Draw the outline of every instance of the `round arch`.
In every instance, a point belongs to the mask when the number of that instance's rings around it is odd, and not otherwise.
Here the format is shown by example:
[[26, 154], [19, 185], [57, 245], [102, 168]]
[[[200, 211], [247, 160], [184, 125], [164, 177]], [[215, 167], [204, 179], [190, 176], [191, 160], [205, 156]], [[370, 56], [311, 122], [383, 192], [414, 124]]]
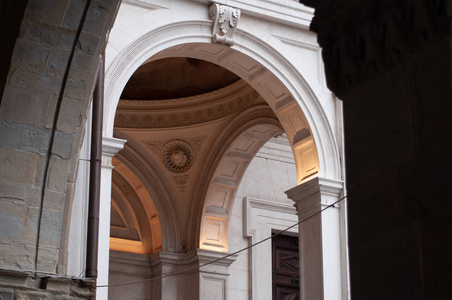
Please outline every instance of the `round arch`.
[[283, 133], [283, 130], [272, 110], [267, 106], [258, 106], [244, 111], [235, 118], [219, 137], [213, 150], [216, 154], [211, 156], [211, 161], [206, 165], [202, 182], [206, 182], [198, 190], [196, 203], [199, 207], [194, 206], [192, 213], [194, 217], [191, 225], [193, 237], [188, 239], [196, 242], [196, 247], [224, 252], [228, 252], [228, 231], [229, 223], [236, 192], [241, 182], [243, 176], [250, 162], [261, 147], [269, 140], [276, 135]]
[[179, 227], [177, 225], [177, 219], [174, 208], [171, 201], [169, 201], [170, 196], [168, 194], [163, 184], [153, 168], [137, 154], [135, 152], [131, 147], [125, 145], [124, 150], [116, 155], [117, 160], [122, 164], [123, 164], [127, 172], [127, 176], [134, 176], [143, 186], [141, 187], [145, 190], [144, 194], [151, 198], [157, 212], [159, 221], [159, 230], [161, 230], [162, 251], [178, 252], [182, 251], [181, 247]]
[[306, 82], [305, 77], [287, 58], [268, 43], [239, 28], [235, 34], [236, 44], [232, 47], [211, 43], [211, 21], [203, 20], [186, 20], [188, 21], [175, 22], [155, 29], [142, 35], [120, 52], [108, 68], [106, 75], [105, 108], [104, 113], [104, 136], [111, 137], [113, 133], [114, 118], [121, 93], [128, 80], [139, 66], [148, 61], [168, 57], [184, 56], [203, 59], [221, 66], [235, 73], [250, 84], [254, 89], [258, 91], [275, 112], [290, 140], [296, 163], [299, 183], [316, 175], [339, 180], [341, 176], [339, 155], [333, 131], [329, 124], [320, 102], [310, 85]]

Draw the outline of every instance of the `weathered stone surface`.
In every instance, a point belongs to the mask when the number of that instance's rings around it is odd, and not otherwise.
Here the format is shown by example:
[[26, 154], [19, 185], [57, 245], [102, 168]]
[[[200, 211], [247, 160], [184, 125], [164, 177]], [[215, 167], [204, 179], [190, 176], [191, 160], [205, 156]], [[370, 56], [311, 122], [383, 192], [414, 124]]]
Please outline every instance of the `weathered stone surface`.
[[19, 236], [22, 230], [22, 223], [20, 219], [16, 216], [12, 215], [5, 211], [1, 211], [3, 212], [0, 212], [0, 238], [3, 239], [11, 239], [12, 237]]
[[[95, 35], [100, 36], [103, 29], [104, 22], [105, 22], [108, 16], [107, 12], [109, 4], [105, 4], [93, 1], [92, 2], [88, 10], [83, 28], [83, 32], [88, 32]], [[70, 29], [76, 30], [78, 28], [83, 10], [85, 2], [80, 0], [72, 0], [69, 5], [68, 10], [63, 23], [63, 27]]]
[[[45, 126], [46, 124], [47, 114], [50, 102], [54, 99], [55, 95], [44, 91], [34, 92], [22, 89], [15, 88], [7, 86], [3, 95], [2, 102], [2, 107], [0, 110], [0, 119], [20, 123], [41, 126]], [[23, 107], [29, 108], [24, 111]]]
[[78, 81], [76, 81], [69, 79], [66, 86], [65, 94], [65, 98], [76, 100], [83, 100], [86, 92], [87, 86], [88, 86], [86, 82]]
[[[2, 223], [0, 243], [0, 268], [34, 271], [34, 261], [38, 207], [40, 206], [41, 188], [48, 144], [56, 106], [56, 99], [61, 89], [62, 77], [66, 68], [68, 55], [74, 42], [75, 34], [86, 1], [54, 0], [47, 1], [29, 0], [13, 55], [0, 111], [0, 192]], [[59, 257], [60, 238], [65, 201], [70, 201], [73, 193], [72, 183], [75, 179], [75, 172], [83, 127], [98, 67], [98, 56], [105, 47], [107, 32], [112, 23], [119, 1], [93, 1], [80, 40], [76, 46], [76, 52], [64, 96], [49, 170], [45, 196], [41, 238], [42, 246], [39, 250], [39, 258], [38, 271], [55, 272]], [[34, 299], [41, 296], [40, 291], [35, 294], [23, 291], [22, 295], [15, 293], [15, 298]], [[69, 288], [64, 297], [68, 299], [80, 299], [89, 297], [82, 291], [73, 297]], [[5, 207], [4, 203], [8, 203], [20, 210], [22, 219]], [[34, 284], [28, 285], [27, 290], [39, 288], [36, 279]], [[14, 43], [17, 38], [13, 37], [8, 43]], [[54, 294], [46, 299], [57, 299]]]
[[5, 288], [0, 288], [0, 299], [5, 300], [13, 300], [14, 295], [14, 291], [13, 289]]
[[17, 40], [12, 60], [12, 64], [14, 65], [20, 66], [21, 69], [32, 71], [44, 71], [46, 64], [51, 48], [51, 46], [44, 44], [36, 42], [26, 40], [22, 39]]
[[38, 255], [38, 261], [37, 268], [38, 272], [48, 273], [55, 274], [57, 273], [57, 267], [59, 255], [59, 249], [55, 248], [47, 248], [43, 246], [40, 245]]
[[49, 210], [45, 210], [42, 212], [41, 231], [41, 239], [40, 244], [43, 245], [57, 247], [59, 246], [60, 238], [62, 223], [62, 212], [58, 212]]
[[23, 184], [30, 187], [33, 181], [34, 173], [34, 167], [37, 161], [37, 154], [16, 151], [8, 149], [0, 148], [0, 181], [9, 183], [18, 184]]
[[95, 54], [96, 48], [99, 41], [99, 37], [85, 32], [81, 34], [79, 43], [77, 46], [77, 51], [81, 51], [87, 54], [91, 55]]
[[57, 157], [51, 157], [50, 163], [48, 172], [49, 176], [47, 187], [50, 191], [51, 190], [59, 192], [64, 192], [66, 188], [68, 170], [69, 164], [69, 160], [56, 158]]
[[[62, 104], [59, 116], [57, 127], [58, 130], [69, 132], [75, 132], [76, 128], [80, 126], [80, 111], [81, 103], [79, 100], [75, 100], [67, 98], [65, 98]], [[79, 113], [74, 113], [78, 111]]]
[[64, 19], [62, 25], [63, 27], [72, 30], [77, 30], [78, 27], [80, 22], [85, 4], [85, 1], [81, 0], [70, 0], [69, 3], [67, 11], [64, 17]]
[[39, 203], [40, 195], [40, 190], [34, 188], [23, 186], [24, 185], [8, 184], [0, 181], [0, 189], [1, 193], [0, 196], [0, 201], [6, 201], [22, 205], [38, 207]]
[[62, 212], [64, 208], [64, 205], [65, 193], [47, 190], [46, 189], [44, 204], [44, 208], [47, 209], [54, 211]]
[[30, 19], [39, 21], [39, 22], [51, 25], [58, 26], [60, 25], [63, 19], [65, 11], [67, 6], [68, 0], [52, 0], [43, 2], [38, 0], [30, 0], [24, 15]]
[[101, 35], [105, 25], [105, 23], [108, 17], [107, 11], [110, 4], [97, 2], [94, 1], [91, 6], [88, 12], [84, 26], [84, 31], [98, 36], [102, 36]]
[[[53, 155], [50, 159], [49, 166], [47, 172], [47, 181], [46, 190], [50, 191], [59, 192], [64, 192], [66, 188], [67, 176], [68, 169], [69, 165], [69, 159], [63, 159], [58, 156]], [[37, 162], [36, 166], [36, 170], [34, 180], [34, 187], [40, 188], [44, 177], [44, 173], [46, 162], [46, 155], [40, 155]]]
[[71, 80], [80, 81], [88, 81], [90, 75], [91, 69], [93, 65], [94, 59], [92, 55], [89, 55], [82, 52], [75, 52], [73, 59], [73, 64], [77, 66], [77, 68], [71, 68], [70, 71], [69, 76]]
[[46, 128], [17, 123], [10, 122], [0, 121], [0, 145], [6, 148], [28, 152], [41, 153], [46, 153], [48, 146], [50, 138], [50, 131]]
[[24, 243], [28, 245], [33, 249], [35, 249], [37, 239], [38, 229], [37, 231], [38, 225], [38, 216], [40, 208], [38, 207], [29, 207], [28, 210], [27, 214], [26, 229], [26, 235]]
[[46, 71], [47, 74], [50, 74], [56, 76], [63, 77], [64, 73], [66, 69], [70, 53], [70, 49], [64, 49], [60, 48], [58, 49], [54, 49], [55, 53], [53, 53], [51, 59], [48, 64]]
[[60, 131], [56, 131], [55, 136], [55, 138], [52, 150], [52, 154], [64, 159], [68, 159], [72, 153], [73, 146], [74, 134]]
[[95, 282], [91, 279], [78, 279], [50, 276], [42, 274], [34, 274], [16, 271], [12, 271], [0, 270], [0, 296], [4, 296], [14, 295], [14, 298], [3, 298], [6, 299], [22, 299], [26, 300], [47, 299], [51, 300], [60, 299], [76, 300], [83, 299], [89, 299], [92, 295], [92, 289]]
[[47, 74], [37, 73], [18, 69], [11, 75], [10, 84], [12, 87], [16, 87], [22, 89], [33, 91], [47, 90], [52, 93], [56, 95], [59, 93], [61, 85], [61, 78]]
[[34, 25], [29, 28], [27, 38], [33, 41], [40, 42], [58, 48], [66, 49], [70, 49], [72, 45], [75, 36], [75, 32], [71, 30], [64, 29], [59, 27], [48, 26], [42, 25]]
[[17, 270], [30, 271], [34, 269], [34, 246], [29, 245], [17, 244], [6, 244], [0, 242], [0, 264], [3, 269], [13, 270]]

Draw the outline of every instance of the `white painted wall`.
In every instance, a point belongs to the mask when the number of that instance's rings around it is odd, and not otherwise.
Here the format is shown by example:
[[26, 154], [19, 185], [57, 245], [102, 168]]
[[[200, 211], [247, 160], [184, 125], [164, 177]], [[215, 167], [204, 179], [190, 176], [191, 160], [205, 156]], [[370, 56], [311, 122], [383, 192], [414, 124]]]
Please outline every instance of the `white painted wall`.
[[[336, 178], [342, 175], [336, 143], [337, 115], [336, 101], [325, 85], [320, 49], [317, 45], [315, 35], [307, 30], [313, 12], [293, 1], [257, 0], [216, 1], [243, 9], [235, 49], [262, 63], [284, 83], [306, 115], [317, 143], [320, 158], [327, 176]], [[118, 92], [105, 91], [107, 96], [104, 119], [104, 135], [112, 137], [113, 132], [113, 121], [120, 92], [136, 68], [147, 59], [166, 48], [183, 43], [210, 43], [208, 7], [209, 0], [128, 0], [123, 2], [110, 37], [106, 52], [107, 78], [106, 86], [117, 86]], [[285, 191], [297, 185], [297, 176], [290, 146], [279, 138], [265, 145], [250, 164], [237, 193], [229, 224], [229, 252], [233, 252], [270, 235], [272, 229], [281, 230], [297, 221], [295, 209], [285, 195]], [[271, 274], [267, 262], [271, 263], [270, 241], [240, 255], [230, 268], [229, 299], [271, 299]], [[70, 274], [75, 275], [82, 268], [80, 260], [83, 249], [78, 252], [74, 248], [69, 256]], [[164, 36], [157, 31], [166, 26], [172, 28], [171, 36]], [[262, 52], [250, 42], [264, 43], [269, 52]], [[78, 240], [84, 239], [78, 234], [71, 243], [76, 246]], [[143, 41], [150, 42], [145, 38], [152, 35], [153, 43], [139, 44]], [[80, 217], [80, 207], [76, 207], [75, 220]], [[249, 215], [244, 215], [244, 204], [248, 209]], [[254, 263], [253, 257], [259, 258], [259, 264]], [[79, 225], [73, 223], [71, 231]], [[176, 24], [186, 24], [179, 28]], [[80, 180], [77, 185], [84, 185]]]
[[[229, 252], [234, 252], [266, 238], [271, 235], [273, 231], [280, 231], [298, 222], [295, 208], [291, 200], [287, 199], [284, 191], [296, 185], [296, 173], [294, 160], [288, 140], [284, 137], [279, 137], [266, 143], [251, 162], [244, 176], [237, 192], [229, 225]], [[271, 240], [240, 253], [236, 261], [230, 266], [229, 291], [229, 299], [239, 300], [254, 299], [264, 300], [272, 298], [272, 280], [271, 276], [272, 266]], [[289, 231], [296, 235], [297, 226]]]

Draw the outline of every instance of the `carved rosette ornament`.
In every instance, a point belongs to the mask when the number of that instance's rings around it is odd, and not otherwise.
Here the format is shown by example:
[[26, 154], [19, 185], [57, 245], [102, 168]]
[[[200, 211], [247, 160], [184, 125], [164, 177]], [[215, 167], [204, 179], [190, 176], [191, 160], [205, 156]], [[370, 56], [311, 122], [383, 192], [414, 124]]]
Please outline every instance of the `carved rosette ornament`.
[[173, 140], [164, 145], [162, 152], [162, 161], [165, 166], [170, 172], [179, 174], [188, 171], [194, 163], [194, 152], [191, 146], [187, 143], [183, 141], [179, 140]]
[[211, 20], [213, 20], [213, 35], [212, 40], [215, 44], [216, 42], [233, 46], [235, 42], [233, 36], [237, 26], [241, 13], [239, 9], [234, 8], [224, 5], [214, 3], [210, 6], [210, 10], [209, 12]]

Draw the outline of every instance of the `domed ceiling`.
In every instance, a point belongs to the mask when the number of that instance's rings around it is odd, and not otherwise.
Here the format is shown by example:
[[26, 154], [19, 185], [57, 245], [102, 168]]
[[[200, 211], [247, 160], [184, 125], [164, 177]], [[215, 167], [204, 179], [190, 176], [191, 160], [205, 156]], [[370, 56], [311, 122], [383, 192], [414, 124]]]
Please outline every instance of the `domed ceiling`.
[[155, 100], [180, 98], [193, 96], [217, 90], [230, 85], [240, 79], [237, 75], [221, 67], [209, 62], [192, 58], [178, 57], [157, 60], [140, 66], [132, 76], [123, 91], [120, 99], [135, 100]]
[[[190, 243], [197, 244], [193, 240], [190, 216], [186, 211], [194, 211], [197, 206], [201, 207], [207, 232], [218, 232], [222, 237], [214, 237], [204, 234], [200, 239], [204, 246], [209, 245], [227, 251], [226, 238], [227, 221], [231, 210], [235, 192], [250, 161], [262, 145], [274, 136], [282, 132], [275, 114], [258, 92], [244, 80], [226, 69], [204, 60], [182, 57], [173, 57], [155, 60], [141, 66], [132, 76], [124, 89], [117, 107], [114, 126], [114, 136], [128, 141], [124, 148], [116, 155], [117, 163], [113, 172], [121, 171], [120, 164], [133, 175], [135, 170], [144, 175], [136, 185], [137, 192], [132, 193], [120, 181], [120, 176], [113, 176], [113, 186], [117, 188], [115, 199], [117, 210], [112, 218], [111, 238], [116, 242], [117, 249], [121, 249], [124, 230], [136, 228], [140, 235], [147, 226], [133, 225], [133, 219], [127, 218], [126, 204], [131, 206], [142, 205], [133, 211], [140, 212], [149, 200], [163, 206], [174, 207], [176, 224], [161, 228], [179, 228], [181, 251]], [[123, 245], [138, 244], [136, 253], [152, 253], [163, 247], [161, 241], [152, 234], [152, 243], [143, 238], [137, 241], [135, 236], [129, 235]], [[143, 197], [150, 190], [161, 192]], [[136, 195], [141, 198], [132, 205]], [[161, 222], [158, 215], [153, 222]], [[152, 233], [156, 226], [148, 226]], [[122, 178], [129, 178], [131, 174], [125, 174]], [[204, 205], [204, 199], [209, 199], [209, 203]], [[120, 215], [125, 221], [121, 222]]]

